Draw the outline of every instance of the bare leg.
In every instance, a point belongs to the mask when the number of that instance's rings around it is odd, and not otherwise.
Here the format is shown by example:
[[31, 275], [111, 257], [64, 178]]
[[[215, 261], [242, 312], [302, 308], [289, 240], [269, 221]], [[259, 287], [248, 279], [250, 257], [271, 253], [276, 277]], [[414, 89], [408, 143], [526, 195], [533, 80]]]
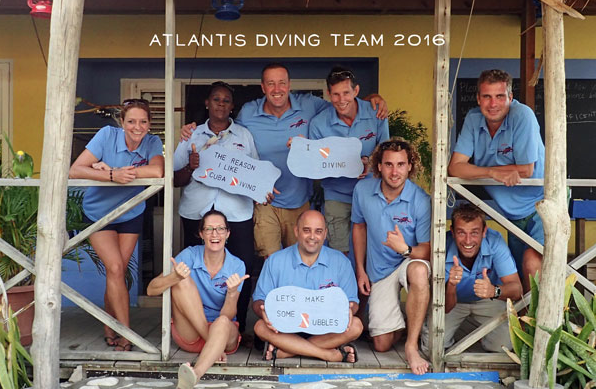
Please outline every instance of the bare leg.
[[409, 289], [406, 302], [407, 326], [407, 337], [405, 345], [405, 352], [408, 363], [413, 373], [419, 375], [424, 374], [428, 371], [429, 363], [419, 355], [418, 347], [419, 335], [425, 319], [430, 295], [428, 276], [428, 269], [423, 263], [417, 262], [413, 262], [408, 265], [407, 274]]
[[236, 347], [238, 339], [238, 330], [236, 326], [230, 319], [225, 316], [219, 316], [212, 324], [209, 328], [209, 332], [204, 346], [199, 356], [193, 369], [198, 379], [200, 379], [211, 366], [218, 360], [222, 361], [222, 356], [224, 361], [227, 359], [225, 351], [231, 351]]
[[529, 275], [535, 276], [536, 272], [541, 272], [542, 264], [542, 258], [544, 257], [532, 248], [527, 248], [523, 254], [523, 275], [524, 273], [523, 282], [523, 290], [525, 294], [530, 290]]
[[178, 332], [182, 338], [190, 342], [200, 337], [206, 340], [209, 338], [209, 334], [208, 323], [204, 313], [202, 301], [195, 283], [189, 276], [172, 287], [172, 315]]
[[[357, 339], [362, 331], [362, 323], [358, 318], [354, 317], [351, 325], [347, 332], [336, 334], [330, 334], [315, 336], [305, 339], [295, 334], [291, 334], [275, 333], [269, 329], [262, 319], [255, 324], [255, 334], [279, 348], [277, 358], [286, 358], [298, 355], [317, 358], [328, 361], [333, 361], [337, 362], [342, 360], [342, 354], [337, 348], [341, 345]], [[353, 355], [353, 350], [345, 350]]]
[[380, 352], [384, 352], [389, 351], [394, 344], [401, 338], [404, 329], [372, 337], [374, 350]]

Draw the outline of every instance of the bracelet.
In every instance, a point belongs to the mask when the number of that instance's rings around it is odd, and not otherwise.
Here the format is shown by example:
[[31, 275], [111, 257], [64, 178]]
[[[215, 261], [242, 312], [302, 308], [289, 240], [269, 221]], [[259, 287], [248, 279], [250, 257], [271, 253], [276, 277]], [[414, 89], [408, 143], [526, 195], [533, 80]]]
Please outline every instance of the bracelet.
[[110, 172], [110, 182], [113, 182], [113, 169], [110, 169], [109, 174]]

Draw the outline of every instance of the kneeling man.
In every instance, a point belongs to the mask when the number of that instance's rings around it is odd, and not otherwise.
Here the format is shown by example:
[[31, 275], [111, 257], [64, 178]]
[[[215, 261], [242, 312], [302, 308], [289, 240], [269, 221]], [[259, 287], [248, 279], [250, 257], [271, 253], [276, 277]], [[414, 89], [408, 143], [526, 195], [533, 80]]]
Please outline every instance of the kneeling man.
[[[453, 210], [451, 230], [447, 237], [445, 313], [445, 348], [452, 345], [455, 332], [467, 317], [471, 317], [481, 324], [506, 311], [506, 299], [519, 300], [522, 295], [522, 287], [512, 254], [500, 233], [486, 227], [485, 214], [473, 205], [465, 203]], [[504, 322], [481, 340], [482, 347], [487, 351], [494, 352], [502, 351], [501, 346], [511, 347], [508, 329], [508, 323]]]
[[[356, 362], [357, 356], [355, 347], [349, 343], [358, 338], [363, 328], [361, 321], [352, 315], [358, 310], [357, 286], [355, 276], [349, 260], [339, 251], [323, 246], [327, 233], [324, 216], [317, 211], [309, 210], [300, 215], [294, 228], [297, 243], [273, 254], [266, 260], [258, 280], [253, 297], [253, 309], [259, 318], [254, 328], [255, 334], [269, 343], [264, 352], [264, 359], [269, 360], [292, 357], [298, 355], [317, 358], [327, 361], [340, 362]], [[342, 333], [330, 333], [322, 335], [303, 336], [299, 334], [281, 333], [275, 329], [268, 318], [264, 308], [264, 301], [268, 293], [275, 288], [290, 285], [314, 290], [334, 286], [342, 288], [350, 302], [350, 319], [346, 331]]]

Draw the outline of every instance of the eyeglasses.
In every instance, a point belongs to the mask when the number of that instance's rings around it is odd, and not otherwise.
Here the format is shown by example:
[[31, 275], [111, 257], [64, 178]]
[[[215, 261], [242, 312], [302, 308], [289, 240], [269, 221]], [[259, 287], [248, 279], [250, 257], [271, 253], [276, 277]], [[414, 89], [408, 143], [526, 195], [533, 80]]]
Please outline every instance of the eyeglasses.
[[123, 101], [122, 105], [125, 106], [129, 105], [130, 104], [142, 104], [148, 106], [150, 105], [149, 101], [145, 99], [140, 99], [134, 98], [132, 99], [127, 99]]
[[205, 233], [209, 234], [214, 232], [215, 231], [219, 234], [221, 234], [227, 231], [228, 229], [228, 228], [224, 226], [219, 226], [215, 227], [207, 226], [209, 227], [205, 227], [201, 230]]
[[234, 92], [234, 88], [229, 84], [223, 81], [216, 81], [211, 84], [212, 87], [225, 87], [233, 93]]
[[331, 72], [330, 75], [331, 78], [352, 79], [356, 79], [355, 78], [354, 74], [350, 71], [348, 70], [343, 70], [345, 71], [341, 71]]

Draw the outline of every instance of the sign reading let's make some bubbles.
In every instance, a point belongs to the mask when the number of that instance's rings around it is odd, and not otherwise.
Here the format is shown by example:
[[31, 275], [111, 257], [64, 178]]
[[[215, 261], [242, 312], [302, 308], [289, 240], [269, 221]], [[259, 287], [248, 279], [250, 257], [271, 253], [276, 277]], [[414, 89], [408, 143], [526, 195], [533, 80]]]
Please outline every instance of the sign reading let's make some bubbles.
[[287, 161], [288, 167], [292, 174], [298, 177], [304, 177], [312, 179], [319, 179], [331, 177], [340, 177], [357, 178], [363, 171], [363, 166], [360, 154], [362, 149], [362, 145], [359, 139], [351, 137], [337, 137], [333, 136], [324, 138], [319, 140], [312, 140], [299, 137], [293, 137], [291, 147]]
[[284, 286], [270, 291], [265, 300], [265, 311], [270, 322], [277, 330], [283, 333], [291, 333], [304, 332], [309, 334], [318, 335], [330, 333], [341, 333], [345, 331], [349, 322], [349, 301], [342, 289], [338, 287], [332, 287], [316, 290], [312, 290], [294, 286]]
[[256, 160], [240, 152], [224, 148], [218, 145], [213, 145], [199, 153], [199, 167], [194, 171], [192, 176], [195, 180], [208, 186], [222, 189], [229, 193], [247, 196], [258, 202], [266, 201], [267, 193], [272, 193], [275, 182], [281, 175], [281, 171], [269, 161]]

